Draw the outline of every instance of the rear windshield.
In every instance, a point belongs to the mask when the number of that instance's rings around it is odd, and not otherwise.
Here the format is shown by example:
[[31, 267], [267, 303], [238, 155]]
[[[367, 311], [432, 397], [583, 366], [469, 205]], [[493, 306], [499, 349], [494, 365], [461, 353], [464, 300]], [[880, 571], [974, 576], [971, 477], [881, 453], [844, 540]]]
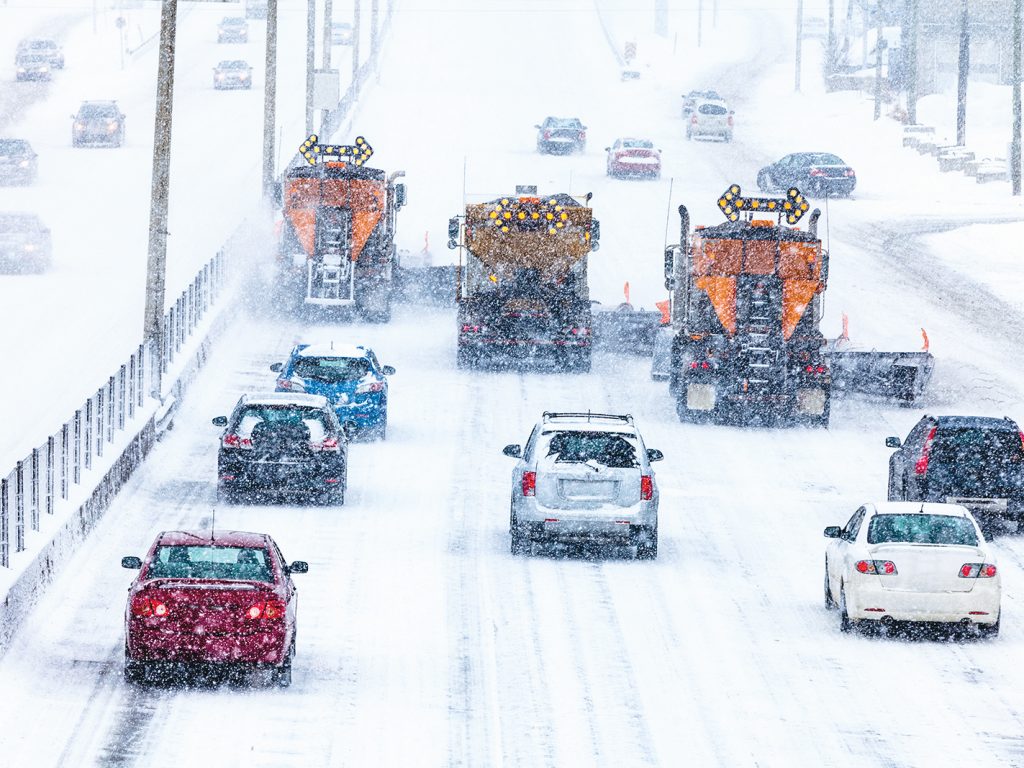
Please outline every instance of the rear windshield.
[[29, 149], [27, 142], [23, 140], [11, 139], [0, 139], [0, 155], [4, 155], [25, 152]]
[[623, 139], [621, 145], [623, 148], [632, 148], [653, 149], [654, 147], [653, 142], [649, 140], [635, 139]]
[[231, 61], [222, 61], [217, 67], [221, 69], [246, 69], [250, 66], [244, 61], [240, 60], [235, 60]]
[[147, 578], [185, 578], [273, 582], [270, 557], [266, 548], [215, 546], [195, 546], [175, 545], [158, 547], [147, 572]]
[[962, 545], [974, 546], [979, 543], [974, 525], [966, 518], [946, 515], [908, 514], [885, 514], [875, 516], [870, 522], [867, 537], [868, 544], [891, 543]]
[[636, 440], [621, 433], [577, 431], [559, 431], [543, 434], [537, 457], [558, 463], [583, 463], [592, 462], [612, 468], [634, 468], [640, 466], [637, 456]]
[[38, 220], [31, 216], [8, 215], [0, 214], [0, 233], [26, 233], [39, 231], [40, 227]]
[[548, 118], [546, 121], [548, 127], [559, 128], [570, 128], [577, 129], [582, 128], [582, 122], [577, 118]]
[[825, 153], [810, 153], [800, 157], [805, 164], [820, 165], [845, 165], [844, 161], [836, 155]]
[[326, 357], [320, 358], [304, 357], [296, 360], [293, 367], [295, 374], [301, 378], [328, 383], [335, 383], [358, 380], [370, 372], [370, 365], [368, 360], [363, 358]]
[[728, 110], [723, 106], [715, 104], [701, 104], [697, 111], [701, 114], [717, 116], [726, 114]]
[[79, 118], [108, 117], [117, 117], [118, 113], [117, 109], [111, 105], [81, 105], [79, 112]]
[[235, 431], [240, 437], [252, 439], [254, 444], [264, 440], [284, 439], [297, 442], [320, 442], [330, 433], [326, 414], [319, 409], [294, 406], [278, 406], [254, 405], [243, 409]]
[[938, 462], [950, 464], [952, 468], [972, 469], [981, 470], [1008, 463], [1021, 463], [1024, 458], [1024, 449], [1020, 435], [1016, 431], [1000, 429], [957, 428], [943, 428], [938, 430], [931, 454], [931, 458]]

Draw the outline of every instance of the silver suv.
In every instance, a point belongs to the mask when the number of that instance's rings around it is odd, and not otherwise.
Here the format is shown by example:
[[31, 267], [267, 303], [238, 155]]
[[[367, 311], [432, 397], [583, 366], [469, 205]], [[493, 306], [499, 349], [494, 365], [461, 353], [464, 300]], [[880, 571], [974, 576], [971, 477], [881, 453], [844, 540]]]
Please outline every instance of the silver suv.
[[658, 551], [658, 513], [659, 493], [650, 464], [663, 458], [662, 451], [646, 448], [631, 415], [544, 412], [541, 420], [534, 428], [524, 448], [517, 444], [505, 446], [503, 454], [520, 459], [512, 473], [510, 528], [512, 554], [528, 554], [534, 541], [601, 541], [635, 546], [637, 559], [655, 559]]

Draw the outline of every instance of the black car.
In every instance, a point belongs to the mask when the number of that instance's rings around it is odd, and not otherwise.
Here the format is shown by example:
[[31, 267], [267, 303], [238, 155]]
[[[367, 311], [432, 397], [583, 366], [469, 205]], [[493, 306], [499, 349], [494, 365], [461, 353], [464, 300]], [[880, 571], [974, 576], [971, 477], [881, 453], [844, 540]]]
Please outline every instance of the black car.
[[37, 80], [47, 81], [51, 79], [54, 67], [49, 56], [44, 54], [27, 51], [18, 53], [15, 58], [16, 81]]
[[969, 508], [981, 522], [987, 519], [1002, 518], [1024, 521], [1024, 441], [1017, 423], [1008, 418], [961, 416], [933, 416], [925, 415], [911, 430], [905, 442], [896, 437], [886, 437], [886, 446], [899, 449], [889, 459], [888, 500], [927, 501], [957, 503]]
[[38, 165], [37, 155], [32, 148], [28, 141], [21, 139], [12, 139], [0, 138], [0, 184], [30, 184], [36, 180]]
[[541, 153], [561, 153], [566, 154], [578, 151], [583, 153], [586, 148], [586, 128], [578, 118], [569, 118], [547, 117], [542, 124], [534, 126], [538, 129], [537, 138], [537, 151]]
[[343, 504], [347, 481], [348, 436], [327, 399], [318, 395], [281, 393], [242, 396], [230, 417], [219, 416], [213, 419], [213, 425], [224, 427], [218, 457], [218, 497], [229, 502], [243, 495], [262, 496], [276, 494], [316, 499], [337, 505]]
[[244, 43], [248, 41], [248, 23], [244, 17], [224, 17], [218, 26], [217, 37], [217, 43]]
[[856, 184], [856, 176], [854, 170], [835, 154], [821, 152], [802, 152], [788, 155], [759, 171], [757, 177], [757, 185], [762, 192], [780, 191], [795, 187], [805, 194], [816, 197], [836, 195], [847, 196], [851, 194]]
[[15, 55], [31, 55], [43, 57], [53, 69], [63, 69], [65, 64], [64, 54], [61, 47], [55, 40], [48, 38], [29, 38], [19, 41]]
[[15, 274], [44, 272], [50, 265], [52, 256], [51, 235], [50, 231], [35, 214], [14, 212], [0, 212], [0, 273]]
[[123, 146], [125, 135], [125, 117], [115, 101], [87, 101], [82, 103], [77, 114], [73, 115], [72, 144], [77, 147], [89, 144], [116, 147]]

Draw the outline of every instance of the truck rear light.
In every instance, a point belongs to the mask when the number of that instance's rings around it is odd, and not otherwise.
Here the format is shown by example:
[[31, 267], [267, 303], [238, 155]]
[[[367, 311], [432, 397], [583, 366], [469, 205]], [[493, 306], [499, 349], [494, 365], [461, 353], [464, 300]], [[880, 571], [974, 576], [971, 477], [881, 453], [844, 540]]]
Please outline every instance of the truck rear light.
[[463, 324], [461, 327], [461, 333], [477, 333], [481, 332], [484, 328], [480, 325], [472, 324]]
[[591, 329], [588, 327], [571, 327], [566, 329], [566, 333], [570, 335], [577, 336], [589, 337], [591, 334]]
[[131, 612], [133, 616], [145, 618], [156, 617], [166, 617], [169, 613], [169, 609], [168, 605], [159, 599], [143, 596], [136, 596], [133, 600], [131, 606]]
[[645, 501], [649, 501], [653, 499], [653, 477], [648, 475], [641, 475], [640, 494], [641, 500]]
[[705, 361], [692, 361], [690, 364], [690, 368], [693, 370], [709, 370], [712, 366], [709, 362]]
[[995, 576], [997, 572], [997, 568], [994, 564], [982, 563], [966, 563], [960, 567], [959, 577], [964, 578], [991, 578]]
[[525, 471], [522, 476], [521, 487], [523, 497], [532, 497], [536, 495], [536, 472], [530, 471]]
[[898, 573], [895, 565], [892, 561], [872, 560], [860, 560], [855, 563], [855, 567], [857, 571], [863, 574], [884, 575], [894, 575]]
[[827, 368], [823, 365], [807, 365], [805, 368], [806, 373], [811, 374], [816, 374], [821, 375], [827, 373]]
[[227, 448], [252, 449], [253, 446], [251, 438], [242, 438], [238, 435], [233, 433], [228, 433], [222, 439], [222, 447]]
[[937, 431], [937, 427], [933, 425], [927, 437], [922, 450], [922, 454], [915, 464], [915, 474], [924, 476], [927, 472], [931, 448]]

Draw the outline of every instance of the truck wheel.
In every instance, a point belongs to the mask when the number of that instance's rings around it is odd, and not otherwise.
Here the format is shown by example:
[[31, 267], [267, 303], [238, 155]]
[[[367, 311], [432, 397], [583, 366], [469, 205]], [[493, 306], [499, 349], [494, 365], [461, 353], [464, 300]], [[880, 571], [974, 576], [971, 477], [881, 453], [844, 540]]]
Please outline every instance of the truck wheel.
[[473, 351], [468, 348], [459, 346], [457, 350], [457, 359], [456, 361], [458, 369], [470, 369], [476, 367], [476, 357], [473, 353]]

